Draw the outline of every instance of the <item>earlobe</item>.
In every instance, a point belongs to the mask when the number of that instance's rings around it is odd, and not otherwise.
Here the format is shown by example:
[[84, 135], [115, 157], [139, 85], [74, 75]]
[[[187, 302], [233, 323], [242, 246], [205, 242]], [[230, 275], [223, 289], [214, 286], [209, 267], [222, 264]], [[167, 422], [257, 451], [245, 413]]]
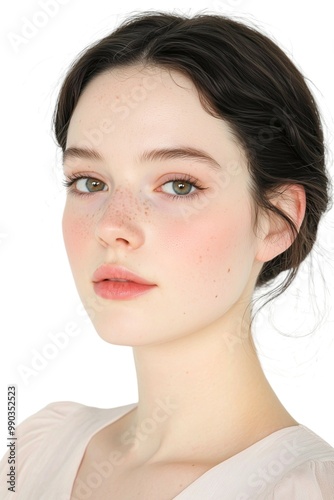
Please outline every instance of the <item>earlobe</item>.
[[[259, 243], [258, 251], [255, 258], [260, 262], [265, 262], [269, 261], [289, 248], [293, 243], [295, 236], [286, 221], [280, 216], [273, 211], [264, 215], [265, 219], [264, 225], [265, 229], [262, 233]], [[304, 187], [297, 184], [282, 185], [279, 190], [274, 196], [270, 198], [271, 203], [288, 216], [294, 223], [298, 231], [304, 219], [306, 206], [306, 196]]]

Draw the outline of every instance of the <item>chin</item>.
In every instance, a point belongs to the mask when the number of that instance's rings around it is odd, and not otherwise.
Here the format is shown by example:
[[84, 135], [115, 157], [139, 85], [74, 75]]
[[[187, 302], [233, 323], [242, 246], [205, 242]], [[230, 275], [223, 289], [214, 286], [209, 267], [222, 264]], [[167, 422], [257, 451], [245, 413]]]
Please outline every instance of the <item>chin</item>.
[[149, 334], [150, 328], [147, 324], [140, 325], [138, 319], [135, 321], [131, 321], [129, 317], [125, 318], [124, 317], [116, 319], [110, 315], [108, 319], [95, 317], [92, 322], [95, 329], [100, 338], [106, 342], [114, 345], [133, 346], [146, 345], [153, 339], [154, 341], [154, 333]]

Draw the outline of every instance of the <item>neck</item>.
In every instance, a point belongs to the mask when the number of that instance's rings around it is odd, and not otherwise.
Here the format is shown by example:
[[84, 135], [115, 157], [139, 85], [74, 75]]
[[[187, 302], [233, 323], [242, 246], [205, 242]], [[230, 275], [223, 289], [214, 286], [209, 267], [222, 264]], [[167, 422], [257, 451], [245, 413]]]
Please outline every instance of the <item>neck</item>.
[[144, 456], [162, 459], [178, 455], [180, 460], [186, 460], [191, 451], [191, 460], [206, 458], [220, 463], [223, 449], [225, 459], [276, 430], [297, 423], [287, 412], [274, 393], [264, 374], [251, 339], [249, 322], [245, 320], [242, 324], [211, 325], [201, 332], [163, 344], [135, 347], [133, 352], [137, 371], [139, 402], [131, 420], [132, 427], [140, 438], [139, 448]]

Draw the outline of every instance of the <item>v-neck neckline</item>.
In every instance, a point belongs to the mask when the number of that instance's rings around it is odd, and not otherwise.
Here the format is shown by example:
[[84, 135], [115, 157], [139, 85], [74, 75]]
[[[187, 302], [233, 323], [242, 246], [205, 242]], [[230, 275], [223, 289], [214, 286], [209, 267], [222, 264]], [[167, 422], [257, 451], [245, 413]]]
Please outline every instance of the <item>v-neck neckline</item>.
[[[285, 432], [290, 429], [294, 429], [305, 428], [301, 423], [296, 425], [284, 427], [267, 435], [234, 455], [226, 459], [207, 470], [180, 492], [173, 500], [182, 500], [182, 496], [186, 495], [188, 489], [193, 487], [198, 483], [203, 481], [207, 475], [212, 474], [212, 471], [219, 469], [229, 462], [240, 457], [253, 447], [258, 445], [262, 442], [275, 435]], [[94, 430], [94, 432], [89, 434], [84, 444], [83, 450], [78, 458], [77, 466], [70, 489], [70, 493], [71, 499], [74, 493], [73, 489], [82, 460], [91, 441], [96, 434], [117, 421], [138, 407], [138, 403], [132, 403], [134, 404], [126, 405], [125, 410], [115, 417], [115, 416], [106, 422], [105, 421]]]

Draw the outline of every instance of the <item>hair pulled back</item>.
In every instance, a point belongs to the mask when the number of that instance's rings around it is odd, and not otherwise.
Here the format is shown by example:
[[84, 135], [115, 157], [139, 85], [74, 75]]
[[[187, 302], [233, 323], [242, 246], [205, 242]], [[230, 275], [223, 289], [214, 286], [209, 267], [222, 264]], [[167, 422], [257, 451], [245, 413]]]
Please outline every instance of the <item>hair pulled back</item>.
[[[313, 97], [301, 73], [282, 50], [266, 36], [255, 29], [235, 20], [219, 15], [200, 14], [190, 17], [160, 12], [146, 12], [130, 17], [111, 33], [84, 51], [72, 65], [67, 74], [59, 94], [54, 116], [54, 125], [57, 142], [64, 152], [66, 145], [67, 133], [71, 117], [80, 96], [87, 84], [98, 75], [113, 68], [135, 64], [151, 65], [170, 70], [180, 71], [193, 81], [198, 91], [203, 106], [209, 113], [226, 121], [245, 152], [252, 181], [251, 193], [256, 207], [275, 213], [287, 223], [294, 236], [294, 242], [287, 250], [264, 264], [257, 280], [256, 287], [269, 283], [283, 271], [289, 271], [278, 292], [284, 291], [293, 280], [301, 263], [310, 252], [315, 242], [320, 218], [329, 206], [329, 179], [326, 172], [323, 134], [319, 113]], [[287, 184], [298, 184], [304, 187], [306, 195], [306, 213], [299, 232], [287, 215], [271, 203], [270, 196]]]

